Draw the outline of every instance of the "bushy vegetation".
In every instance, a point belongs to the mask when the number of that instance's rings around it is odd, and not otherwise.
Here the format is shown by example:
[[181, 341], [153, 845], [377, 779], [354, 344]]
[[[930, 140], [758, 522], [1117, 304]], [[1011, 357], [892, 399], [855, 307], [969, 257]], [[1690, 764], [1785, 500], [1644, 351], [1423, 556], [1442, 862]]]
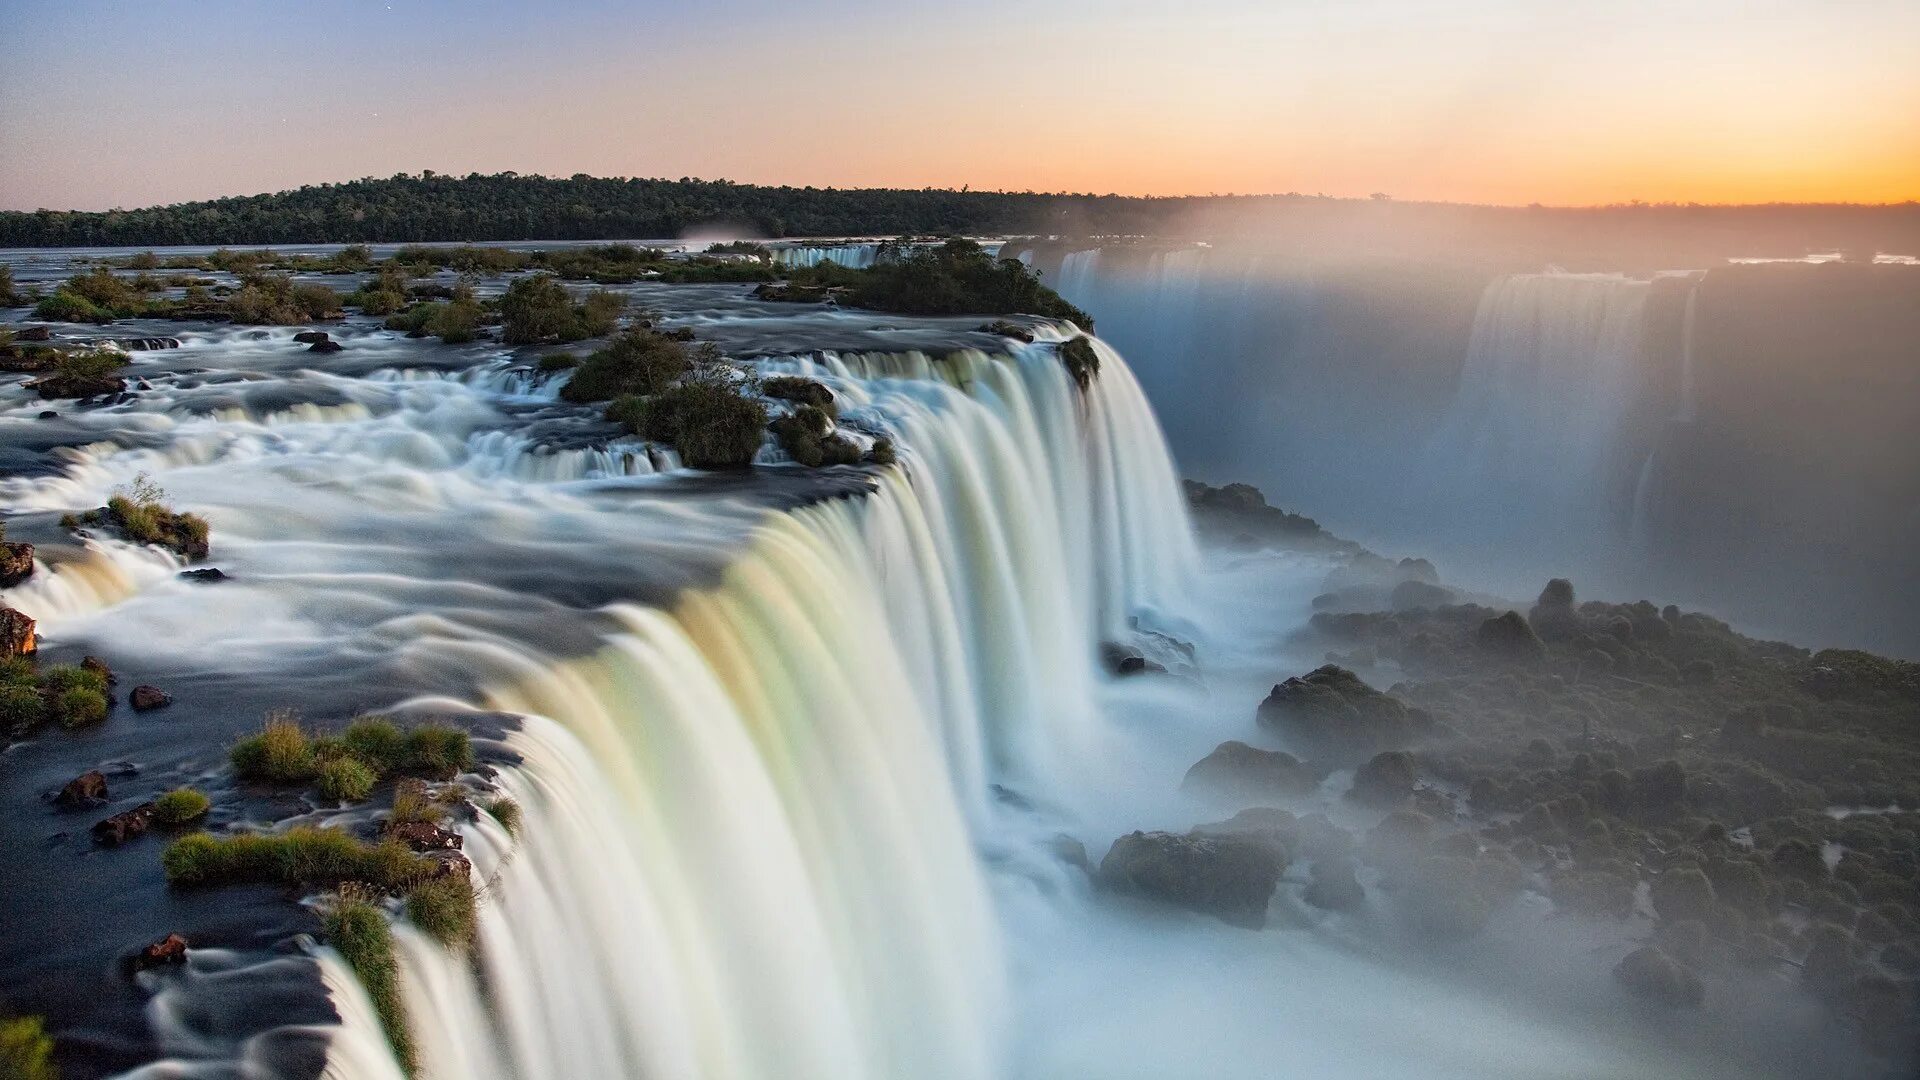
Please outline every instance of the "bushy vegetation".
[[409, 1031], [400, 988], [391, 927], [379, 905], [352, 890], [344, 890], [331, 901], [324, 916], [325, 938], [342, 956], [368, 994], [397, 1061], [409, 1076], [417, 1066], [417, 1054]]
[[124, 354], [108, 349], [88, 349], [54, 354], [51, 361], [52, 371], [27, 385], [44, 398], [83, 398], [115, 393], [124, 390], [126, 382], [117, 374], [127, 364]]
[[36, 1016], [0, 1020], [0, 1080], [58, 1080], [59, 1072], [52, 1059], [54, 1040], [46, 1033], [43, 1019]]
[[339, 736], [315, 736], [304, 729], [289, 713], [272, 713], [260, 733], [243, 738], [230, 749], [230, 760], [243, 780], [284, 785], [315, 784], [325, 797], [350, 801], [363, 800], [380, 780], [392, 775], [447, 778], [473, 766], [474, 758], [470, 737], [462, 729], [430, 723], [405, 730], [385, 717], [367, 716], [354, 719]]
[[462, 878], [445, 877], [429, 881], [412, 889], [407, 896], [405, 906], [408, 918], [423, 931], [443, 945], [451, 947], [464, 944], [472, 932], [476, 917], [476, 895], [469, 882]]
[[767, 422], [766, 407], [751, 395], [752, 381], [718, 363], [694, 369], [679, 381], [651, 397], [623, 396], [607, 409], [608, 419], [624, 424], [644, 438], [674, 446], [687, 466], [706, 469], [739, 468], [750, 464], [760, 445]]
[[511, 344], [534, 344], [549, 341], [571, 342], [605, 335], [617, 328], [619, 318], [626, 305], [625, 296], [605, 290], [595, 290], [577, 302], [553, 274], [541, 273], [515, 280], [498, 301], [504, 322], [504, 340]]
[[657, 394], [690, 371], [696, 363], [696, 354], [681, 342], [650, 328], [635, 328], [623, 332], [576, 367], [559, 394], [563, 400], [579, 403], [608, 401], [624, 396]]
[[[446, 344], [459, 344], [476, 340], [480, 335], [480, 328], [490, 318], [487, 309], [476, 297], [471, 286], [463, 282], [451, 288], [447, 300], [414, 304], [389, 316], [384, 324], [387, 329], [403, 331], [411, 337], [436, 337]], [[383, 289], [375, 289], [375, 307], [385, 305], [392, 296]]]
[[956, 238], [934, 246], [899, 242], [883, 245], [872, 268], [856, 271], [825, 262], [792, 273], [789, 280], [809, 290], [839, 291], [850, 305], [882, 311], [929, 315], [984, 314], [1027, 314], [1069, 320], [1088, 332], [1093, 329], [1093, 319], [1045, 285], [1035, 271], [1015, 259], [996, 260], [976, 242]]
[[50, 666], [41, 671], [30, 658], [14, 657], [0, 663], [0, 735], [17, 736], [27, 734], [47, 723], [54, 723], [69, 729], [88, 727], [106, 720], [111, 707], [108, 682], [99, 671], [81, 666]]
[[1090, 339], [1083, 334], [1061, 344], [1059, 348], [1060, 359], [1081, 389], [1086, 390], [1099, 373], [1100, 361]]
[[761, 393], [768, 397], [816, 407], [831, 417], [837, 414], [834, 396], [829, 388], [816, 380], [799, 376], [783, 375], [762, 377], [759, 384]]
[[416, 853], [395, 839], [370, 844], [340, 829], [299, 826], [282, 833], [241, 833], [218, 837], [206, 832], [192, 833], [173, 842], [162, 852], [162, 865], [170, 882], [181, 885], [274, 884], [300, 885], [334, 885], [344, 882], [360, 882], [401, 894], [439, 874], [438, 861]]
[[797, 463], [810, 467], [859, 463], [863, 453], [852, 441], [832, 432], [832, 420], [824, 410], [806, 403], [787, 415], [775, 419], [769, 426], [781, 446]]
[[522, 809], [516, 801], [506, 796], [500, 796], [489, 801], [484, 808], [486, 812], [495, 818], [510, 836], [517, 836], [520, 828]]
[[78, 519], [81, 523], [110, 525], [118, 529], [133, 541], [167, 548], [190, 560], [205, 558], [209, 553], [209, 525], [204, 519], [195, 514], [176, 511], [167, 505], [168, 494], [144, 472], [125, 488], [116, 488], [104, 510], [91, 512]]
[[25, 298], [20, 295], [16, 287], [12, 268], [8, 265], [0, 265], [0, 307], [11, 307], [20, 306], [25, 302]]
[[339, 318], [343, 311], [342, 298], [330, 288], [315, 283], [296, 282], [291, 275], [282, 273], [257, 273], [244, 277], [242, 287], [226, 301], [226, 312], [234, 322], [247, 325], [297, 325], [313, 321]]
[[167, 826], [177, 826], [187, 824], [204, 816], [210, 811], [211, 803], [205, 794], [191, 787], [183, 787], [166, 792], [155, 798], [153, 805], [155, 823]]

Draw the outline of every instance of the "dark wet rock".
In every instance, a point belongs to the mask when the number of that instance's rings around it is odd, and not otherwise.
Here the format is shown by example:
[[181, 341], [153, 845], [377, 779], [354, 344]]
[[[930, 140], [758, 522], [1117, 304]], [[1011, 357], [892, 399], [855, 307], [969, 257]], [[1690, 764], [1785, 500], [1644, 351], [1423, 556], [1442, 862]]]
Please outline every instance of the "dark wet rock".
[[1117, 675], [1164, 674], [1168, 670], [1163, 664], [1147, 658], [1137, 651], [1112, 642], [1103, 642], [1101, 648], [1103, 663], [1109, 671]]
[[1411, 578], [1401, 582], [1394, 587], [1389, 595], [1389, 605], [1393, 611], [1411, 611], [1438, 608], [1457, 603], [1457, 596], [1453, 591], [1418, 579]]
[[1338, 856], [1316, 860], [1311, 866], [1311, 880], [1301, 895], [1306, 903], [1325, 910], [1348, 911], [1360, 907], [1365, 901], [1365, 889], [1357, 879], [1354, 862], [1349, 858]]
[[160, 351], [180, 348], [180, 339], [173, 337], [135, 337], [137, 338], [115, 339], [110, 343], [125, 351]]
[[330, 334], [325, 331], [310, 330], [296, 333], [292, 340], [298, 343], [309, 344], [315, 344], [331, 340]]
[[1348, 798], [1363, 805], [1380, 808], [1389, 808], [1401, 805], [1413, 794], [1417, 773], [1412, 755], [1404, 751], [1387, 751], [1376, 755], [1365, 763], [1356, 771], [1352, 785], [1347, 794]]
[[471, 874], [471, 864], [469, 859], [458, 851], [439, 849], [429, 851], [424, 854], [435, 864], [429, 878], [436, 880], [449, 877], [466, 878]]
[[391, 826], [387, 833], [416, 851], [423, 852], [459, 850], [463, 844], [463, 837], [458, 833], [428, 822], [410, 821]]
[[1311, 793], [1318, 787], [1319, 777], [1315, 772], [1292, 755], [1284, 752], [1259, 749], [1239, 741], [1224, 742], [1188, 770], [1182, 784], [1184, 789], [1249, 799], [1302, 796]]
[[56, 373], [24, 384], [26, 388], [34, 391], [44, 399], [84, 399], [121, 394], [127, 389], [126, 379], [116, 376], [82, 376]]
[[308, 351], [313, 353], [328, 354], [338, 353], [344, 350], [344, 346], [337, 342], [330, 339], [316, 342], [309, 346]]
[[36, 625], [33, 619], [24, 613], [10, 607], [0, 606], [0, 659], [34, 655], [37, 649]]
[[100, 806], [110, 801], [105, 775], [100, 770], [91, 770], [69, 781], [54, 798], [56, 806], [69, 809], [88, 809]]
[[1084, 844], [1078, 839], [1063, 832], [1052, 839], [1050, 848], [1054, 855], [1063, 862], [1080, 869], [1090, 876], [1094, 876], [1097, 872], [1091, 861]]
[[93, 837], [100, 843], [111, 845], [121, 844], [146, 832], [151, 828], [154, 814], [154, 803], [147, 802], [127, 811], [116, 814], [95, 824], [92, 829]]
[[187, 570], [180, 572], [177, 576], [183, 579], [204, 584], [229, 580], [229, 576], [219, 569], [210, 567]]
[[52, 410], [44, 410], [37, 414], [37, 418], [43, 420], [59, 418], [59, 413]]
[[978, 328], [977, 332], [986, 333], [1011, 338], [1026, 343], [1031, 343], [1034, 339], [1034, 334], [1030, 328], [1006, 321], [996, 320]]
[[185, 963], [188, 943], [185, 937], [177, 933], [169, 933], [166, 937], [142, 948], [133, 959], [133, 966], [137, 971]]
[[1673, 1007], [1691, 1007], [1700, 1005], [1704, 998], [1704, 988], [1698, 976], [1655, 946], [1642, 946], [1627, 955], [1613, 970], [1613, 977], [1636, 996]]
[[13, 587], [24, 581], [32, 575], [34, 567], [34, 547], [31, 543], [15, 542], [2, 542], [0, 546], [0, 587]]
[[52, 338], [51, 328], [44, 325], [28, 325], [20, 328], [15, 334], [15, 340], [23, 342], [49, 342]]
[[1575, 596], [1573, 586], [1567, 579], [1556, 578], [1549, 581], [1542, 591], [1527, 618], [1528, 623], [1540, 638], [1546, 641], [1565, 641], [1580, 633], [1581, 621], [1575, 610]]
[[170, 695], [156, 687], [142, 684], [133, 688], [129, 696], [129, 703], [136, 712], [144, 712], [159, 709], [171, 705], [173, 700]]
[[1509, 611], [1501, 615], [1487, 619], [1475, 630], [1474, 641], [1476, 646], [1487, 654], [1516, 663], [1537, 663], [1544, 659], [1545, 649], [1540, 638], [1526, 620], [1515, 611]]
[[1411, 709], [1395, 698], [1370, 687], [1353, 672], [1331, 664], [1276, 685], [1257, 711], [1258, 722], [1304, 752], [1310, 761], [1355, 765], [1384, 750], [1404, 748], [1431, 728], [1431, 718], [1419, 710]]
[[1155, 899], [1214, 916], [1229, 924], [1251, 928], [1264, 927], [1269, 900], [1285, 867], [1285, 858], [1273, 846], [1241, 836], [1135, 832], [1116, 840], [1099, 867], [1099, 880], [1107, 887]]

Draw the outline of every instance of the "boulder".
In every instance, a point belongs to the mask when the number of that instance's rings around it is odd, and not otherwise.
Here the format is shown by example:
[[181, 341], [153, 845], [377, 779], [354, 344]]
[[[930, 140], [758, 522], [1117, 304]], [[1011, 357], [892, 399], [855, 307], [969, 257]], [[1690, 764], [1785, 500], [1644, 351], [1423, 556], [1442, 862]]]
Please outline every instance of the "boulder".
[[59, 412], [51, 410], [43, 410], [37, 414], [37, 419], [43, 420], [56, 419], [59, 417]]
[[30, 325], [20, 328], [15, 334], [15, 340], [23, 342], [46, 342], [51, 341], [52, 337], [51, 327], [44, 325]]
[[129, 696], [129, 703], [136, 712], [144, 712], [158, 709], [171, 705], [173, 700], [170, 695], [156, 687], [143, 684], [133, 688]]
[[1457, 603], [1457, 596], [1450, 590], [1413, 577], [1397, 584], [1389, 595], [1389, 605], [1393, 611], [1409, 611], [1438, 608]]
[[1509, 611], [1502, 615], [1487, 619], [1475, 630], [1474, 644], [1484, 652], [1501, 659], [1516, 663], [1537, 663], [1544, 659], [1545, 651], [1543, 643], [1530, 624], [1515, 611]]
[[1655, 946], [1642, 946], [1627, 955], [1613, 970], [1613, 977], [1631, 993], [1642, 998], [1672, 1007], [1692, 1007], [1700, 1005], [1704, 998], [1704, 988], [1697, 975]]
[[464, 841], [460, 834], [429, 822], [409, 821], [390, 826], [387, 833], [417, 852], [454, 851], [462, 847]]
[[1335, 857], [1316, 860], [1311, 866], [1311, 880], [1301, 896], [1310, 905], [1327, 910], [1346, 911], [1355, 909], [1365, 903], [1365, 890], [1357, 879], [1354, 862], [1349, 858]]
[[1274, 797], [1296, 797], [1311, 794], [1319, 786], [1319, 776], [1293, 755], [1284, 752], [1259, 749], [1238, 741], [1224, 742], [1188, 770], [1182, 782], [1183, 789], [1234, 798], [1257, 800]]
[[1350, 799], [1363, 805], [1385, 809], [1402, 805], [1413, 794], [1417, 773], [1412, 755], [1404, 751], [1386, 751], [1372, 757], [1356, 771], [1352, 785], [1346, 795]]
[[1371, 687], [1346, 668], [1328, 664], [1304, 676], [1290, 678], [1275, 687], [1259, 707], [1256, 718], [1261, 725], [1283, 737], [1311, 761], [1353, 766], [1384, 750], [1404, 748], [1432, 726], [1425, 712], [1410, 709], [1398, 700]]
[[177, 933], [169, 933], [165, 938], [143, 947], [133, 960], [133, 965], [136, 970], [145, 970], [157, 967], [181, 964], [185, 962], [188, 945], [187, 938]]
[[328, 354], [341, 352], [345, 348], [339, 343], [330, 339], [316, 342], [310, 345], [308, 351], [313, 353]]
[[98, 770], [91, 770], [69, 781], [54, 798], [55, 804], [63, 808], [76, 809], [94, 808], [106, 804], [110, 799], [104, 774]]
[[299, 332], [294, 335], [292, 340], [298, 343], [309, 344], [316, 344], [331, 340], [329, 333], [325, 331], [309, 330]]
[[1137, 831], [1116, 840], [1100, 865], [1099, 879], [1103, 885], [1211, 915], [1233, 925], [1256, 929], [1264, 926], [1269, 901], [1286, 863], [1273, 847], [1251, 839], [1227, 835], [1203, 835]]
[[178, 577], [185, 580], [205, 584], [228, 580], [228, 575], [218, 568], [199, 568], [179, 572]]
[[114, 815], [95, 824], [92, 829], [93, 837], [100, 843], [111, 845], [121, 844], [148, 831], [152, 825], [154, 813], [154, 803], [147, 802], [127, 811]]
[[0, 605], [0, 660], [33, 655], [37, 649], [37, 640], [34, 620], [16, 609]]
[[31, 543], [13, 542], [0, 542], [0, 589], [16, 586], [31, 576], [34, 569], [34, 547]]
[[44, 399], [81, 399], [120, 394], [126, 390], [126, 379], [116, 376], [83, 376], [55, 373], [25, 384], [25, 388], [34, 391]]

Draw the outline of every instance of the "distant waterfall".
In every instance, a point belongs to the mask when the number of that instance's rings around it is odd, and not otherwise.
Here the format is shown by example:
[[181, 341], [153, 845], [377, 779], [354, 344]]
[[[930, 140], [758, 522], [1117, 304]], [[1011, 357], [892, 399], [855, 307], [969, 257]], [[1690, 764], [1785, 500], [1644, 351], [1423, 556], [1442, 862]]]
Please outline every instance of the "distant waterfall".
[[1489, 285], [1479, 307], [1454, 403], [1432, 441], [1428, 460], [1439, 473], [1434, 482], [1471, 512], [1498, 515], [1506, 521], [1553, 521], [1553, 528], [1605, 528], [1621, 459], [1620, 431], [1639, 395], [1649, 282], [1612, 275], [1547, 273], [1509, 276]]
[[989, 1078], [1002, 1066], [1003, 952], [970, 827], [991, 812], [990, 785], [1019, 788], [1074, 763], [1099, 732], [1091, 701], [1093, 642], [1133, 611], [1174, 604], [1195, 560], [1182, 502], [1152, 416], [1119, 355], [1101, 345], [1102, 373], [1083, 397], [1044, 342], [1013, 355], [832, 354], [767, 362], [830, 380], [843, 399], [842, 421], [884, 427], [900, 441], [901, 466], [878, 475], [874, 493], [770, 516], [716, 588], [684, 593], [671, 611], [622, 606], [608, 612], [619, 628], [595, 656], [567, 663], [490, 646], [452, 659], [494, 674], [490, 706], [528, 717], [507, 743], [523, 762], [500, 779], [525, 810], [522, 843], [487, 822], [466, 826], [467, 848], [486, 887], [473, 964], [401, 927], [402, 980], [425, 1076], [537, 1080], [548, 1077]]
[[804, 245], [777, 247], [773, 250], [774, 260], [779, 265], [791, 268], [804, 268], [827, 262], [851, 269], [863, 269], [872, 266], [879, 246], [876, 242], [826, 245]]

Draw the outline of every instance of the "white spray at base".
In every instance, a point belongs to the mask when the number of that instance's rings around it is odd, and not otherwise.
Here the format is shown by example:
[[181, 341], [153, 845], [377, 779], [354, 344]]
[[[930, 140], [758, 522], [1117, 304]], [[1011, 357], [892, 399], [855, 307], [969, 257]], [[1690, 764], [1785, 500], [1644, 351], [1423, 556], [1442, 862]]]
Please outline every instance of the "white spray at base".
[[[1083, 396], [1044, 341], [999, 359], [976, 353], [813, 356], [768, 363], [828, 379], [845, 402], [841, 417], [895, 434], [903, 466], [879, 474], [875, 493], [770, 517], [717, 587], [683, 594], [672, 613], [620, 605], [609, 612], [621, 628], [594, 657], [562, 663], [497, 646], [470, 647], [457, 658], [496, 686], [488, 705], [528, 717], [507, 743], [523, 760], [499, 781], [525, 811], [518, 844], [489, 822], [467, 827], [467, 849], [484, 884], [477, 946], [469, 958], [401, 928], [402, 986], [424, 1077], [984, 1078], [1003, 1071], [1003, 948], [974, 841], [995, 784], [1040, 791], [1101, 737], [1091, 705], [1094, 644], [1124, 630], [1128, 613], [1171, 607], [1195, 564], [1179, 490], [1150, 411], [1117, 353], [1098, 345], [1103, 370]], [[364, 1030], [343, 1037], [364, 1050]], [[350, 1028], [366, 1016], [342, 1009]]]

